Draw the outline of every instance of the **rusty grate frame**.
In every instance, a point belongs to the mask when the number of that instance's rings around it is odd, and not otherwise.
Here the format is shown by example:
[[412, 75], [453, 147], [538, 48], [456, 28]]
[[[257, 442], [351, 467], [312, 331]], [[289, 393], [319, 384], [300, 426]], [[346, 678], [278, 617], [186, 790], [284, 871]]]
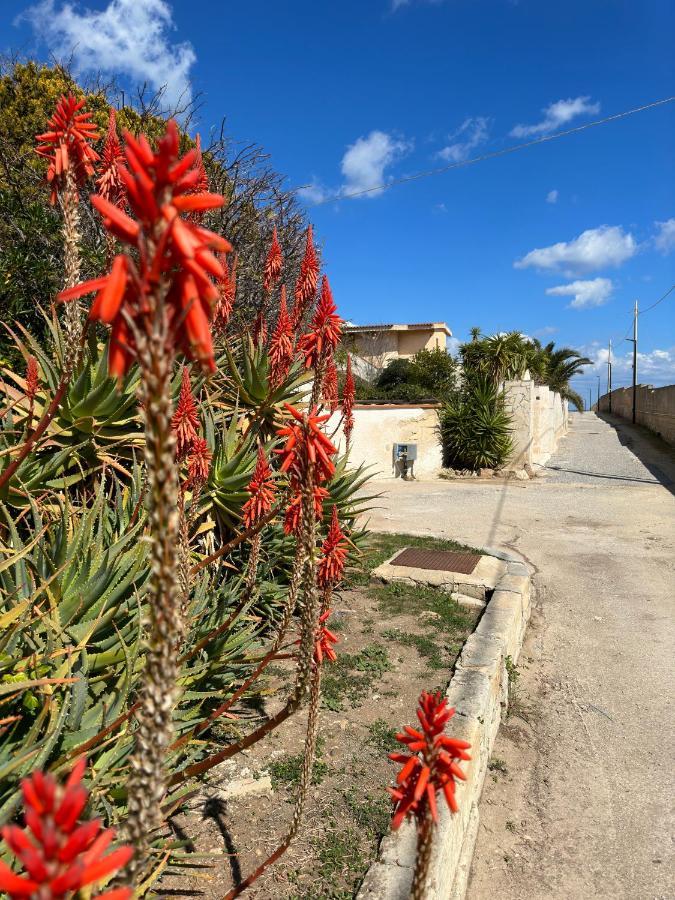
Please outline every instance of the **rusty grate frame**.
[[439, 571], [457, 572], [463, 574], [472, 574], [481, 558], [481, 555], [450, 551], [421, 549], [417, 548], [406, 548], [391, 561], [391, 565]]

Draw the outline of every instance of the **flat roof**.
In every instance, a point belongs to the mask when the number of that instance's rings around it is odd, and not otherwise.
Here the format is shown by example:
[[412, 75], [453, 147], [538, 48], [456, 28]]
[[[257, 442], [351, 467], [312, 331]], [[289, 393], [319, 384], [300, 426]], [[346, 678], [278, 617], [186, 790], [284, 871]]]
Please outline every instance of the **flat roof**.
[[363, 325], [358, 325], [347, 323], [344, 327], [344, 332], [361, 332], [384, 331], [415, 331], [424, 330], [443, 331], [449, 338], [453, 334], [445, 322], [429, 322], [427, 323], [394, 323]]

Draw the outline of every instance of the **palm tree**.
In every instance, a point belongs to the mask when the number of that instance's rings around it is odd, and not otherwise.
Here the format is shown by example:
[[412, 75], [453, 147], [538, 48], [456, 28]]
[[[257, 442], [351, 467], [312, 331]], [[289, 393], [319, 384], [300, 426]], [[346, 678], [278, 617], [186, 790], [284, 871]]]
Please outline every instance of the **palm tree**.
[[553, 344], [549, 355], [547, 385], [554, 391], [558, 392], [562, 398], [572, 402], [582, 412], [584, 408], [584, 402], [578, 393], [572, 389], [569, 383], [570, 379], [576, 375], [583, 374], [583, 366], [592, 365], [592, 360], [582, 356], [578, 351], [566, 347], [556, 350], [552, 350]]

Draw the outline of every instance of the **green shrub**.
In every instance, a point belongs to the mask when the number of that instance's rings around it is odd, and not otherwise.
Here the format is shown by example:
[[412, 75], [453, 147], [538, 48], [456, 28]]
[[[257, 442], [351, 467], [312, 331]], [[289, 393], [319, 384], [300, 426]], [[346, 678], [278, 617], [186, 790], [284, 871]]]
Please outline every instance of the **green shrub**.
[[464, 390], [444, 406], [440, 414], [440, 429], [446, 465], [456, 468], [498, 468], [504, 464], [512, 452], [512, 442], [510, 436], [510, 418], [505, 409], [502, 394], [488, 377], [476, 376], [469, 381]]

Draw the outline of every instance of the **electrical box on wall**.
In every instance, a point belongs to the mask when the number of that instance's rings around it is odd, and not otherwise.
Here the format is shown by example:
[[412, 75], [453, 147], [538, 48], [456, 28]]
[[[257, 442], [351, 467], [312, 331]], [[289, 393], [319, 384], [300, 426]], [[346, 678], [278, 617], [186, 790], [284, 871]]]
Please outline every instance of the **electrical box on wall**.
[[417, 461], [417, 443], [394, 443], [393, 450], [394, 461], [405, 459], [409, 462]]

